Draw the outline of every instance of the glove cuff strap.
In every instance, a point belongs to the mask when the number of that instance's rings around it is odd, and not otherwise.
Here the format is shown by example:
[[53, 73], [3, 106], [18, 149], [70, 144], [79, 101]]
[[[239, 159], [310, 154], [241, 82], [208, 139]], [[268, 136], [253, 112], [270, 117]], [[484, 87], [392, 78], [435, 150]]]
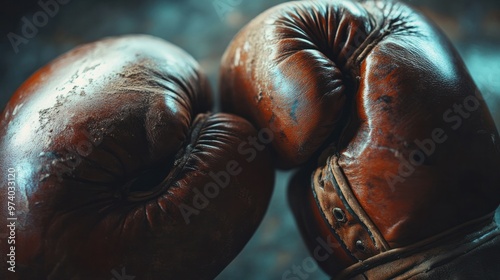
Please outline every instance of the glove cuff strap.
[[331, 232], [337, 239], [344, 249], [352, 258], [355, 263], [377, 255], [390, 249], [388, 244], [376, 226], [360, 205], [350, 187], [338, 163], [338, 158], [334, 156], [328, 159], [324, 168], [320, 168], [315, 171], [312, 178], [313, 184], [312, 190], [314, 198], [326, 224], [329, 225]]
[[[355, 264], [343, 270], [335, 279], [407, 279], [417, 274], [428, 273], [436, 267], [453, 263], [455, 259], [478, 248], [483, 249], [500, 248], [500, 230], [493, 220], [494, 212], [480, 218], [473, 220], [409, 246], [397, 248], [391, 248], [376, 226], [360, 205], [338, 163], [338, 158], [334, 156], [327, 160], [328, 164], [321, 168], [316, 169], [312, 177], [312, 191], [314, 199], [325, 223], [329, 226], [330, 231], [342, 247], [351, 257]], [[490, 256], [486, 253], [481, 255]]]
[[[488, 259], [498, 263], [498, 252], [500, 248], [500, 230], [493, 220], [494, 212], [478, 219], [470, 221], [440, 234], [403, 248], [392, 249], [351, 266], [341, 272], [335, 279], [411, 279], [416, 276], [426, 276], [422, 279], [442, 279], [444, 273], [468, 271], [467, 265], [484, 262]], [[451, 271], [448, 266], [455, 267]], [[447, 274], [450, 279], [454, 276]]]

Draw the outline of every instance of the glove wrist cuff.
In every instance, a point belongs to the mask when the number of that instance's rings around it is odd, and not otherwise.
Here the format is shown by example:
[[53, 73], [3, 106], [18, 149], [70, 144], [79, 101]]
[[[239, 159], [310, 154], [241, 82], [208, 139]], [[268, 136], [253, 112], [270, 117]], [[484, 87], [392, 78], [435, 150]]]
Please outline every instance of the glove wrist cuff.
[[312, 194], [325, 224], [354, 264], [343, 270], [335, 279], [409, 279], [416, 275], [426, 274], [424, 279], [438, 279], [449, 278], [447, 274], [449, 270], [459, 274], [467, 274], [474, 270], [474, 264], [481, 262], [499, 261], [500, 241], [500, 231], [493, 219], [494, 212], [482, 217], [467, 222], [446, 231], [405, 247], [391, 248], [377, 227], [360, 205], [338, 163], [338, 158], [334, 156], [327, 160], [323, 168], [318, 168], [314, 173], [312, 179]]
[[377, 227], [360, 205], [338, 163], [338, 158], [334, 156], [327, 160], [328, 164], [323, 167], [316, 170], [312, 178], [313, 184], [312, 190], [317, 206], [321, 213], [325, 224], [329, 227], [331, 232], [336, 238], [344, 250], [351, 258], [353, 263], [360, 262], [377, 255], [390, 249], [390, 247], [382, 235]]
[[[345, 279], [409, 279], [418, 275], [425, 275], [424, 279], [433, 279], [452, 278], [449, 274], [451, 270], [456, 273], [457, 277], [467, 275], [473, 271], [479, 272], [472, 267], [480, 262], [487, 266], [489, 262], [498, 262], [498, 253], [500, 249], [500, 230], [493, 219], [494, 212], [483, 217], [468, 222], [440, 234], [406, 247], [392, 249], [365, 260], [349, 267], [343, 271], [334, 279], [338, 280]], [[491, 279], [487, 277], [483, 279]]]

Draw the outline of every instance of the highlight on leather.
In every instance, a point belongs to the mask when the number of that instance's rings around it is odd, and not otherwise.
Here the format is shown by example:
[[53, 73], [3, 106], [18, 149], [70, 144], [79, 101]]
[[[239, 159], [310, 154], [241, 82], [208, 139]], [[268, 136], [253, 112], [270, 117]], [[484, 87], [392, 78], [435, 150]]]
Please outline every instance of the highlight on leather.
[[[1, 254], [0, 279], [111, 279], [114, 271], [123, 271], [140, 279], [213, 279], [240, 252], [257, 228], [267, 208], [274, 184], [274, 173], [268, 151], [264, 149], [249, 155], [240, 151], [239, 147], [258, 135], [258, 131], [244, 118], [224, 113], [211, 113], [211, 93], [207, 78], [196, 61], [181, 49], [160, 39], [144, 35], [131, 35], [105, 39], [78, 47], [59, 57], [36, 72], [16, 91], [0, 117], [0, 170], [12, 170], [12, 176], [1, 178], [0, 205], [15, 202], [16, 221], [15, 274], [7, 270], [9, 255]], [[1, 240], [0, 249], [5, 253], [13, 245]], [[8, 212], [1, 210], [0, 217], [4, 222], [10, 217]], [[14, 196], [8, 196], [8, 187], [12, 187]]]
[[[312, 254], [319, 236], [322, 241], [333, 236], [337, 245], [327, 260], [317, 261], [323, 269], [333, 277], [346, 278], [363, 275], [369, 279], [382, 279], [422, 272], [418, 266], [436, 267], [441, 259], [449, 275], [467, 274], [478, 269], [486, 279], [497, 272], [495, 266], [485, 267], [476, 263], [500, 261], [499, 232], [492, 220], [492, 214], [500, 203], [500, 147], [499, 136], [487, 106], [455, 48], [437, 27], [417, 11], [405, 4], [393, 1], [344, 1], [321, 0], [287, 2], [267, 10], [247, 24], [233, 39], [222, 58], [220, 84], [223, 109], [245, 117], [260, 129], [267, 128], [275, 134], [272, 146], [280, 168], [301, 167], [304, 171], [291, 183], [290, 202]], [[453, 246], [468, 250], [476, 246], [475, 253], [458, 256], [453, 254], [439, 255]], [[439, 279], [444, 270], [434, 269], [423, 273], [425, 279]], [[390, 264], [398, 253], [407, 265], [400, 265]], [[422, 251], [414, 251], [417, 243]]]

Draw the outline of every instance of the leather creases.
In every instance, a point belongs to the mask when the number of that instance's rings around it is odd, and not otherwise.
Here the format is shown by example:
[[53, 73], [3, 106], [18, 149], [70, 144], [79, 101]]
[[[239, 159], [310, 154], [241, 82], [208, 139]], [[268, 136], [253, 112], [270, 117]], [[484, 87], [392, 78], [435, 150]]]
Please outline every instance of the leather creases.
[[329, 157], [326, 164], [316, 169], [311, 178], [312, 182], [312, 192], [316, 203], [322, 214], [323, 222], [328, 225], [332, 233], [338, 240], [343, 250], [347, 252], [357, 263], [345, 269], [334, 280], [351, 279], [389, 279], [407, 279], [416, 275], [432, 271], [435, 267], [439, 267], [449, 263], [475, 249], [489, 246], [500, 242], [500, 231], [493, 219], [494, 212], [408, 246], [396, 248], [391, 248], [374, 223], [360, 205], [339, 165], [337, 156]]

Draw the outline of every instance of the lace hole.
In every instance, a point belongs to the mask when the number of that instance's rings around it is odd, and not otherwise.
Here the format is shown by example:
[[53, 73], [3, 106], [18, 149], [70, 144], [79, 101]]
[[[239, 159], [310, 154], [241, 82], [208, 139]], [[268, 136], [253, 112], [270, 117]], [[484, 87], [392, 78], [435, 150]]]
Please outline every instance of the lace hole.
[[361, 240], [357, 240], [355, 245], [356, 247], [359, 251], [363, 251], [363, 253], [366, 249], [365, 245], [364, 244]]
[[333, 210], [333, 214], [335, 218], [338, 222], [346, 222], [346, 216], [343, 210], [339, 208], [334, 208]]

